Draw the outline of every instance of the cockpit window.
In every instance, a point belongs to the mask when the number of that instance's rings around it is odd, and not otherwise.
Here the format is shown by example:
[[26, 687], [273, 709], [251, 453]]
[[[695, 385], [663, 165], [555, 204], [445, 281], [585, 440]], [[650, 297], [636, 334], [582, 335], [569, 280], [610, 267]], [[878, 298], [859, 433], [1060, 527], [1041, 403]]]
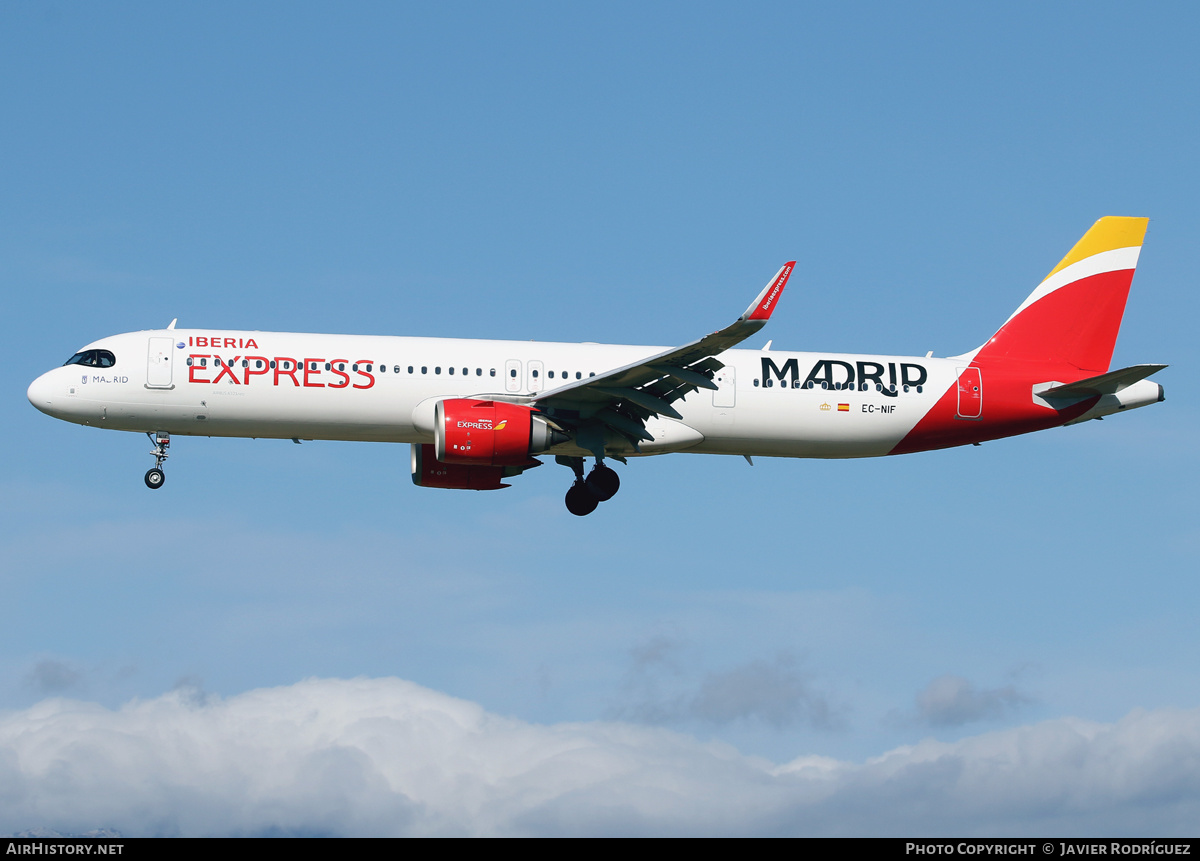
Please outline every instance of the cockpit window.
[[77, 353], [68, 360], [64, 365], [82, 365], [90, 367], [107, 368], [115, 366], [115, 357], [112, 352], [105, 350], [88, 350]]

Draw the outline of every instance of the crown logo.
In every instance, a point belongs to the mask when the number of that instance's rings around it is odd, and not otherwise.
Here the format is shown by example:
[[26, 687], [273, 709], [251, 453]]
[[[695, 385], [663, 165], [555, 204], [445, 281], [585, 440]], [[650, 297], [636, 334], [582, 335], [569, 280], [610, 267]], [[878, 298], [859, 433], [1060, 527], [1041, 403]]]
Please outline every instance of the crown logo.
[[829, 403], [822, 403], [820, 406], [820, 410], [827, 411], [831, 410], [831, 407]]

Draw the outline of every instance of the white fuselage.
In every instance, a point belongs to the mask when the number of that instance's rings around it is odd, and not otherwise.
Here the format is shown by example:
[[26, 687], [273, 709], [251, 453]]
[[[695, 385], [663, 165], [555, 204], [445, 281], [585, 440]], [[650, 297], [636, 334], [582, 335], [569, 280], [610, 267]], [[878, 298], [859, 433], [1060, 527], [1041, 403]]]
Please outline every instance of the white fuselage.
[[[450, 397], [525, 397], [662, 352], [662, 347], [646, 346], [201, 330], [156, 330], [111, 336], [83, 348], [108, 350], [116, 358], [112, 367], [64, 366], [42, 375], [29, 388], [30, 401], [44, 412], [72, 422], [111, 429], [190, 435], [432, 443], [433, 402]], [[954, 384], [960, 370], [970, 360], [733, 350], [716, 357], [726, 366], [715, 375], [716, 390], [697, 390], [675, 404], [683, 419], [652, 418], [646, 426], [655, 441], [640, 444], [640, 454], [688, 451], [723, 454], [801, 457], [857, 457], [887, 455]], [[581, 453], [568, 443], [555, 448], [555, 453]]]

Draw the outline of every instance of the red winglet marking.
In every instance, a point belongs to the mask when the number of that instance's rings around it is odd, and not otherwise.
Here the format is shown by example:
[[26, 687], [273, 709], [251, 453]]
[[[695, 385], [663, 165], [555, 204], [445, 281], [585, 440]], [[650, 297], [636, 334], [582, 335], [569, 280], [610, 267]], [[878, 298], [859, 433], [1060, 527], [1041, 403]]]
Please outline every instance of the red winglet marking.
[[764, 293], [763, 297], [754, 310], [747, 319], [752, 320], [764, 320], [769, 319], [776, 303], [784, 288], [797, 261], [790, 261], [784, 265], [773, 282]]

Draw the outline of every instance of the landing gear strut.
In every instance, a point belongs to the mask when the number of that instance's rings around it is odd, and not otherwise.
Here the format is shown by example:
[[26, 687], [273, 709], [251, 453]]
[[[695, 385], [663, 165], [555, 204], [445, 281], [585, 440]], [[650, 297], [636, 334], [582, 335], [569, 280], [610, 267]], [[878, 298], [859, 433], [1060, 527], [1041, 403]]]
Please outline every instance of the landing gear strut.
[[147, 433], [155, 448], [150, 452], [155, 459], [155, 466], [146, 472], [144, 479], [146, 486], [151, 489], [159, 489], [165, 481], [165, 474], [161, 466], [169, 456], [167, 450], [170, 444], [169, 434], [165, 432]]
[[584, 516], [594, 511], [600, 502], [610, 500], [620, 488], [620, 479], [616, 472], [599, 461], [585, 479], [582, 457], [556, 456], [556, 462], [572, 469], [575, 474], [575, 481], [567, 492], [565, 499], [567, 510], [576, 516]]

